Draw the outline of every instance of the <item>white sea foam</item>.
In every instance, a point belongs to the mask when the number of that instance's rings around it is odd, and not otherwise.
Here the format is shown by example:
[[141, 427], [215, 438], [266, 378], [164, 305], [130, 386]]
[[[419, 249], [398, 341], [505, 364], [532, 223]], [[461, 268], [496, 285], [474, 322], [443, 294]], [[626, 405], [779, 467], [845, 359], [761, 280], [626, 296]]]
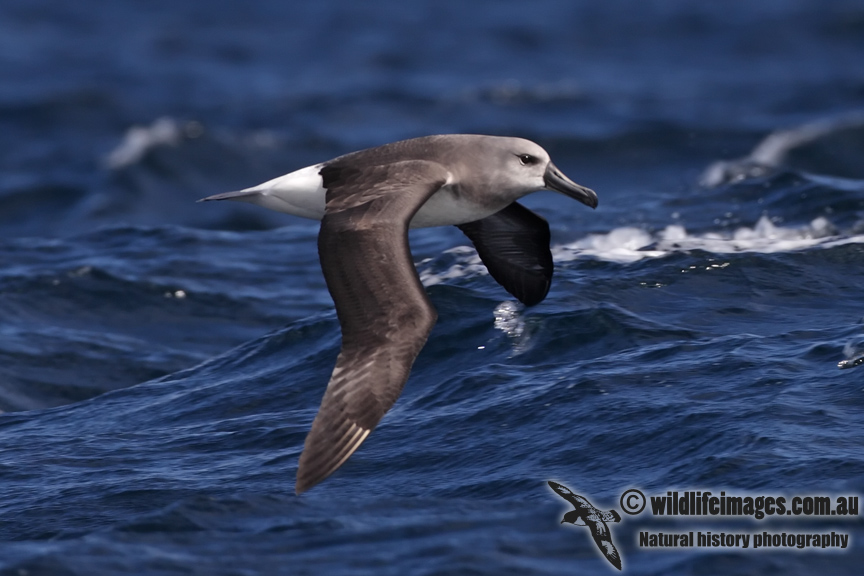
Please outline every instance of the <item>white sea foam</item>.
[[[777, 253], [799, 251], [813, 248], [822, 249], [848, 244], [864, 244], [864, 235], [840, 235], [832, 224], [825, 217], [818, 217], [805, 226], [797, 227], [779, 226], [763, 215], [753, 227], [742, 227], [730, 232], [710, 232], [703, 234], [690, 234], [682, 225], [670, 225], [658, 232], [651, 233], [636, 227], [617, 228], [605, 234], [592, 234], [570, 243], [552, 247], [553, 258], [557, 263], [586, 258], [626, 264], [650, 258], [661, 258], [674, 253], [698, 250], [721, 254], [752, 252], [759, 253]], [[457, 260], [444, 270], [436, 270], [434, 259], [427, 259], [418, 265], [422, 284], [429, 286], [453, 279], [483, 275], [487, 272], [476, 252], [470, 246], [460, 246], [444, 252]]]
[[258, 130], [246, 132], [236, 132], [225, 129], [206, 129], [201, 123], [196, 121], [181, 121], [168, 117], [161, 117], [148, 126], [133, 126], [127, 129], [121, 142], [104, 157], [104, 165], [110, 169], [119, 169], [133, 165], [141, 161], [150, 151], [158, 148], [182, 146], [186, 142], [198, 139], [204, 136], [229, 147], [260, 149], [264, 150], [277, 148], [282, 144], [276, 133], [268, 130]]
[[515, 303], [510, 301], [506, 301], [499, 304], [494, 311], [495, 320], [494, 326], [508, 335], [517, 339], [522, 336], [525, 331], [525, 320], [521, 313], [521, 307]]
[[737, 182], [748, 178], [761, 177], [773, 170], [785, 165], [790, 155], [794, 152], [819, 143], [831, 142], [831, 138], [838, 138], [836, 146], [846, 146], [842, 139], [842, 134], [856, 133], [859, 142], [864, 132], [864, 111], [857, 111], [841, 116], [821, 119], [788, 129], [778, 130], [765, 137], [751, 152], [748, 156], [734, 160], [725, 160], [712, 163], [702, 174], [699, 182], [705, 187], [715, 187], [724, 184]]
[[517, 356], [529, 350], [533, 347], [533, 335], [536, 331], [531, 329], [524, 314], [524, 306], [513, 301], [503, 301], [494, 309], [494, 327], [508, 336], [512, 351], [511, 356]]
[[182, 127], [174, 119], [162, 117], [156, 120], [149, 126], [134, 126], [128, 129], [121, 143], [106, 156], [105, 161], [108, 168], [116, 169], [137, 163], [150, 150], [159, 146], [169, 145], [173, 146], [179, 143], [183, 135]]
[[847, 369], [864, 365], [864, 347], [861, 346], [862, 342], [860, 338], [857, 338], [844, 344], [843, 353], [846, 358], [838, 363], [838, 367], [842, 369]]
[[488, 273], [477, 253], [471, 246], [457, 246], [444, 252], [445, 255], [454, 255], [457, 261], [449, 266], [445, 271], [435, 271], [433, 258], [424, 260], [418, 264], [418, 271], [421, 282], [426, 287], [438, 284], [451, 279], [483, 275]]
[[583, 257], [592, 257], [602, 260], [624, 263], [650, 258], [662, 257], [674, 252], [700, 250], [721, 254], [726, 253], [752, 252], [767, 253], [788, 252], [817, 247], [825, 248], [851, 243], [864, 243], [864, 235], [839, 236], [831, 223], [824, 217], [817, 218], [804, 227], [785, 227], [776, 225], [769, 218], [762, 216], [753, 228], [742, 227], [730, 233], [725, 232], [690, 235], [682, 225], [671, 225], [653, 235], [636, 228], [617, 228], [606, 234], [591, 235], [572, 243], [555, 247], [552, 251], [556, 261], [567, 261]]

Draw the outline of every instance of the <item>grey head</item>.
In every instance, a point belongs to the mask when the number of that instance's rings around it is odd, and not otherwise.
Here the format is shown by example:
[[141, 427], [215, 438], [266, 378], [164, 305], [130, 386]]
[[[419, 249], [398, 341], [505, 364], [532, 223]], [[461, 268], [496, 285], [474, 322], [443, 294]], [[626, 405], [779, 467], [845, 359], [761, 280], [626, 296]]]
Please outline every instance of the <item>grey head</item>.
[[546, 150], [532, 141], [520, 138], [482, 135], [461, 134], [429, 136], [397, 142], [345, 155], [325, 163], [325, 167], [334, 167], [390, 164], [408, 159], [434, 162], [446, 168], [452, 174], [448, 185], [452, 191], [486, 209], [482, 214], [471, 214], [479, 217], [486, 216], [490, 209], [493, 213], [528, 194], [543, 189], [559, 192], [593, 208], [597, 208], [598, 200], [595, 192], [572, 181], [555, 166]]
[[462, 182], [467, 187], [483, 188], [498, 195], [509, 203], [535, 191], [546, 189], [562, 193], [595, 209], [598, 202], [596, 192], [577, 184], [565, 176], [552, 162], [548, 153], [538, 144], [523, 138], [465, 135], [454, 152], [459, 156], [450, 158], [449, 165], [454, 168], [456, 182]]

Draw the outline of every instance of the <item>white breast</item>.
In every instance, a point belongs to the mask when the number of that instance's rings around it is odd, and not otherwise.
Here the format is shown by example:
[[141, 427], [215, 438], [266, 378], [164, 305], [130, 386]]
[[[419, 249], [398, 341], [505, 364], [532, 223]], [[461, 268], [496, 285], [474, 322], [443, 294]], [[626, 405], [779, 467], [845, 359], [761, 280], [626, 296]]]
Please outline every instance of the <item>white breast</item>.
[[412, 220], [410, 226], [412, 228], [443, 226], [461, 224], [474, 221], [488, 216], [494, 213], [480, 207], [460, 196], [453, 193], [449, 186], [445, 186], [433, 195], [420, 209]]

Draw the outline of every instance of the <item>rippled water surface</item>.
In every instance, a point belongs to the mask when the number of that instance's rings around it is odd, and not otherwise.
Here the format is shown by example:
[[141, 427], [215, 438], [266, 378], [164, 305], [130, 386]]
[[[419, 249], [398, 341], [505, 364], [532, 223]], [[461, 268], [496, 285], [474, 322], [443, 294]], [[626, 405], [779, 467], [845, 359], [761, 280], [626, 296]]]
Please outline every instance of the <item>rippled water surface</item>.
[[[0, 575], [167, 574], [520, 574], [615, 573], [583, 528], [558, 525], [568, 506], [545, 485], [554, 478], [603, 509], [619, 508], [620, 493], [635, 486], [649, 495], [688, 489], [771, 495], [864, 493], [864, 325], [864, 68], [861, 64], [864, 7], [850, 1], [601, 4], [581, 1], [497, 2], [150, 2], [146, 4], [7, 0], [0, 7], [0, 423]], [[195, 204], [200, 197], [248, 186], [349, 151], [407, 137], [450, 132], [517, 135], [538, 141], [571, 178], [598, 191], [597, 211], [544, 191], [524, 201], [550, 222], [556, 270], [551, 292], [544, 303], [526, 310], [493, 281], [458, 229], [412, 231], [413, 260], [440, 317], [399, 401], [361, 448], [333, 477], [299, 498], [292, 493], [298, 458], [340, 346], [339, 326], [317, 262], [317, 223], [242, 205]], [[742, 521], [662, 521], [646, 514], [625, 517], [611, 529], [627, 574], [858, 574], [863, 557], [861, 519]], [[647, 550], [638, 546], [639, 532], [701, 530], [844, 532], [852, 536], [844, 551]]]

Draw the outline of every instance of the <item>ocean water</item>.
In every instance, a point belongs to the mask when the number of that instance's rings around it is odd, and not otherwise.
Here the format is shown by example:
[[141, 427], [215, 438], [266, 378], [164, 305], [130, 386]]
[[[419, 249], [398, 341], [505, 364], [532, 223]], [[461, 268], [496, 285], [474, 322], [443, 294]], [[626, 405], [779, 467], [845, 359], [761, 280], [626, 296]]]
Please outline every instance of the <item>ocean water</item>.
[[[651, 496], [687, 490], [759, 495], [861, 495], [864, 491], [864, 46], [864, 6], [854, 1], [597, 2], [554, 0], [531, 2], [125, 2], [5, 0], [0, 7], [0, 501], [0, 575], [540, 574], [616, 574], [583, 527], [559, 524], [569, 505], [548, 489], [547, 480], [559, 481], [600, 508], [622, 511], [610, 534], [628, 574], [858, 574], [864, 557], [861, 517], [671, 518], [625, 514], [619, 497], [633, 487]], [[458, 229], [412, 231], [414, 262], [440, 317], [399, 401], [355, 455], [332, 477], [299, 498], [293, 491], [298, 458], [339, 349], [340, 331], [316, 254], [317, 223], [238, 204], [195, 204], [197, 198], [250, 185], [353, 150], [413, 136], [450, 132], [517, 135], [543, 144], [564, 173], [599, 192], [597, 211], [545, 191], [523, 202], [550, 221], [556, 270], [549, 297], [526, 310], [492, 280]], [[847, 549], [645, 548], [638, 540], [642, 532], [841, 533], [851, 536]]]

